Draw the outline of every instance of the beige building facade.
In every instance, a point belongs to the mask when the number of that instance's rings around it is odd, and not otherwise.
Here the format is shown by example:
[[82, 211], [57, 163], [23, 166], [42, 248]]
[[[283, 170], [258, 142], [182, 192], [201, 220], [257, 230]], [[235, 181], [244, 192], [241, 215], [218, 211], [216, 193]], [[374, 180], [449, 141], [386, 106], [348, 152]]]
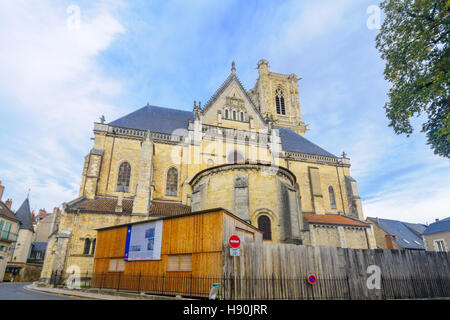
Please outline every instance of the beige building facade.
[[60, 214], [58, 228], [50, 237], [41, 279], [47, 281], [54, 271], [78, 269], [82, 272], [92, 271], [96, 234], [94, 229], [166, 216], [222, 207], [263, 231], [265, 241], [359, 248], [376, 248], [372, 227], [365, 222], [356, 182], [350, 175], [350, 159], [333, 155], [305, 138], [306, 126], [302, 120], [297, 76], [270, 72], [268, 62], [262, 59], [258, 64], [258, 78], [254, 89], [246, 91], [237, 76], [234, 62], [229, 76], [204, 106], [194, 101], [192, 112], [148, 105], [110, 123], [103, 121], [94, 124], [94, 146], [85, 158], [78, 198], [64, 204]]
[[446, 252], [450, 252], [450, 217], [447, 218], [440, 220], [438, 219], [433, 223], [429, 225], [422, 235], [426, 251]]
[[18, 234], [20, 221], [16, 218], [14, 214], [11, 210], [9, 206], [0, 200], [0, 282], [3, 281], [7, 263], [11, 260]]

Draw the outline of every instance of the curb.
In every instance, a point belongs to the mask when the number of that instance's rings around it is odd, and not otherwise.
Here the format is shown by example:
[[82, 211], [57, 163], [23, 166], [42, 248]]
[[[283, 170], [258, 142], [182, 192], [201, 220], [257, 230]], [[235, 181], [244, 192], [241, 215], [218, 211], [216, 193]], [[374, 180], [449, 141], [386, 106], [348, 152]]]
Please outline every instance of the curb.
[[147, 295], [145, 294], [131, 293], [111, 291], [112, 292], [96, 290], [98, 292], [88, 292], [83, 290], [63, 289], [43, 287], [36, 286], [33, 282], [33, 284], [23, 287], [28, 290], [47, 293], [52, 294], [57, 294], [76, 297], [83, 298], [101, 300], [192, 300], [187, 298], [166, 296]]

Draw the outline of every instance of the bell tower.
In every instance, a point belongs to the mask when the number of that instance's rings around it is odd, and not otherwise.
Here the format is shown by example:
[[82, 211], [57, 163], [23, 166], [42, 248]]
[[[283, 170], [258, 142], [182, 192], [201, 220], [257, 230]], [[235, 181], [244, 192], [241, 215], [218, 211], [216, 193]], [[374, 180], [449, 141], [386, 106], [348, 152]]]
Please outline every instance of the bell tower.
[[257, 83], [254, 88], [249, 91], [249, 94], [257, 105], [264, 118], [269, 117], [273, 118], [274, 124], [276, 126], [288, 128], [303, 136], [306, 130], [306, 126], [301, 118], [301, 112], [298, 85], [299, 78], [294, 74], [282, 74], [269, 71], [269, 64], [267, 60], [262, 59], [257, 63], [258, 75]]

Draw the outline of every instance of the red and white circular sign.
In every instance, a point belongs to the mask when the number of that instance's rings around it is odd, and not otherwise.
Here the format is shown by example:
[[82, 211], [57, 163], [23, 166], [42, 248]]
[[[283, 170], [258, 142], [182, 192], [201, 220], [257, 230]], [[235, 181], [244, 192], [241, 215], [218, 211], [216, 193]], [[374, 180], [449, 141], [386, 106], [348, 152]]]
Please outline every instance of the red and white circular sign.
[[229, 243], [232, 248], [238, 248], [240, 245], [240, 238], [238, 236], [234, 235], [231, 235], [229, 239]]

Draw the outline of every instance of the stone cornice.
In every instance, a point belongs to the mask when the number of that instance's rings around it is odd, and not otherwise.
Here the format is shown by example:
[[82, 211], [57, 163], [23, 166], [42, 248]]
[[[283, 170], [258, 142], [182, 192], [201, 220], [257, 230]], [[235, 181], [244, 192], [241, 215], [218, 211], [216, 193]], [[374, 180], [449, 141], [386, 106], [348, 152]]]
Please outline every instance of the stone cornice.
[[208, 168], [201, 171], [196, 174], [189, 183], [193, 187], [204, 177], [213, 174], [226, 171], [231, 171], [238, 170], [247, 171], [251, 170], [260, 171], [264, 171], [279, 175], [284, 177], [288, 179], [293, 186], [296, 182], [296, 177], [291, 171], [286, 168], [278, 166], [273, 166], [269, 164], [255, 163], [236, 163], [232, 164], [226, 164]]

